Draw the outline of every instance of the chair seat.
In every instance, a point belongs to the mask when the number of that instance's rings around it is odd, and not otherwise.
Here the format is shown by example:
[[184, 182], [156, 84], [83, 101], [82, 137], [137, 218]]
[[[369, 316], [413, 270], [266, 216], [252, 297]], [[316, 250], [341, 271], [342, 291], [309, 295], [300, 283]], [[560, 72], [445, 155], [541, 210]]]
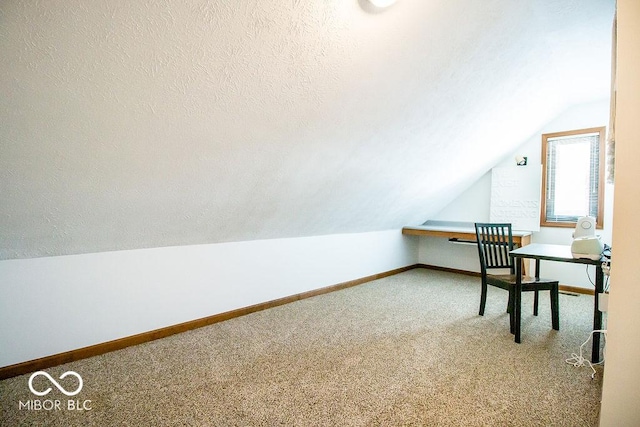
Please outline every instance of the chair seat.
[[[559, 284], [558, 280], [553, 280], [540, 278], [536, 279], [535, 277], [523, 276], [522, 281], [521, 290], [524, 291], [549, 290], [554, 290], [558, 288]], [[487, 283], [503, 289], [508, 290], [515, 288], [516, 282], [516, 275], [512, 274], [505, 274], [495, 275], [487, 274], [486, 279]]]
[[[509, 282], [511, 285], [515, 285], [517, 278], [515, 274], [487, 274], [487, 278], [501, 281], [505, 282]], [[540, 278], [536, 279], [535, 277], [526, 276], [522, 276], [521, 284], [533, 284], [540, 283], [538, 284], [551, 283], [557, 283], [558, 281], [556, 280]]]

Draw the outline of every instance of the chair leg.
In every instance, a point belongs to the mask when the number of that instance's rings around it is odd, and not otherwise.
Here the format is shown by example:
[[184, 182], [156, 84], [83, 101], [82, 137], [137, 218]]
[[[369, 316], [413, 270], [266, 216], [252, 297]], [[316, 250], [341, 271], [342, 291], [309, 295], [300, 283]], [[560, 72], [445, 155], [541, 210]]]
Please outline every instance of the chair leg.
[[514, 314], [513, 314], [515, 326], [515, 343], [521, 343], [521, 288], [516, 287], [514, 291], [514, 306], [513, 308]]
[[534, 303], [533, 312], [534, 316], [538, 316], [538, 310], [539, 296], [539, 292], [540, 291], [536, 290], [534, 292]]
[[551, 308], [552, 318], [552, 326], [554, 330], [559, 330], [559, 294], [558, 283], [550, 291]]
[[488, 287], [487, 283], [483, 281], [482, 283], [481, 292], [481, 296], [479, 314], [481, 316], [485, 315], [484, 314], [486, 304], [487, 294], [487, 287]]
[[509, 294], [507, 312], [509, 313], [510, 325], [510, 332], [511, 334], [515, 334], [515, 320], [514, 299], [514, 289], [512, 288], [510, 289], [509, 290]]

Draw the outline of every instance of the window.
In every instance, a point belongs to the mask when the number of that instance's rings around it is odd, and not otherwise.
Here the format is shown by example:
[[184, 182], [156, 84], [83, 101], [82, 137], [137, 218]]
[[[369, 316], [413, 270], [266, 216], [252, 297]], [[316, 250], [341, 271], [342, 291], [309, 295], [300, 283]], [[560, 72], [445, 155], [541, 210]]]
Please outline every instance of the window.
[[543, 167], [541, 221], [541, 226], [574, 227], [579, 217], [588, 215], [596, 218], [596, 228], [602, 228], [603, 224], [604, 164], [604, 155], [605, 127], [594, 128], [547, 134], [542, 134], [542, 161]]

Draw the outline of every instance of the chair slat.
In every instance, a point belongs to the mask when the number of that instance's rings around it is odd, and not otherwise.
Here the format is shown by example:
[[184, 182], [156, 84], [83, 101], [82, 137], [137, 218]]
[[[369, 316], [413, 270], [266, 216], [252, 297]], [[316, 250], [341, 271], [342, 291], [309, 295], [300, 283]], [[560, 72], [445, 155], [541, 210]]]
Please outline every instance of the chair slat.
[[513, 240], [511, 226], [510, 224], [478, 224], [477, 231], [477, 237], [480, 243], [481, 251], [486, 264], [486, 268], [490, 269], [503, 268], [512, 268], [511, 259], [508, 254], [513, 248]]

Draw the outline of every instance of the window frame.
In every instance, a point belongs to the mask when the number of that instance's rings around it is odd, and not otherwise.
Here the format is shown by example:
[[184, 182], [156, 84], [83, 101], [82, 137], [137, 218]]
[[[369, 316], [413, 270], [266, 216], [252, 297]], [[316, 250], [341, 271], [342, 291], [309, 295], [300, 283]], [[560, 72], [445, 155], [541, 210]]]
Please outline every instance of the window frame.
[[551, 221], [546, 219], [546, 211], [547, 199], [546, 195], [547, 183], [547, 162], [548, 140], [555, 138], [597, 133], [598, 135], [598, 195], [596, 225], [596, 229], [603, 229], [604, 200], [605, 174], [605, 131], [606, 127], [597, 127], [544, 134], [542, 134], [542, 152], [541, 156], [542, 168], [541, 209], [540, 214], [540, 225], [546, 227], [553, 227], [574, 228], [577, 221]]

